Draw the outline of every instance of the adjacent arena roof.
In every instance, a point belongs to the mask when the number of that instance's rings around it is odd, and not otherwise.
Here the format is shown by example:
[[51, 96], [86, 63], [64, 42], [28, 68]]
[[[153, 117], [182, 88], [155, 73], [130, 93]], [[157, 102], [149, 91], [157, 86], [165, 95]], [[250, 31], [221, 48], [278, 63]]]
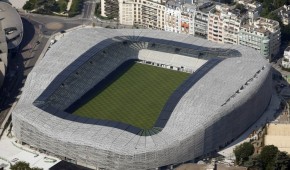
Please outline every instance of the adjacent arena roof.
[[[22, 95], [13, 113], [13, 126], [17, 138], [21, 141], [51, 153], [71, 159], [79, 163], [101, 168], [114, 169], [145, 169], [183, 162], [214, 152], [228, 144], [236, 138], [260, 117], [266, 108], [271, 97], [271, 68], [259, 53], [252, 49], [240, 46], [225, 44], [217, 44], [201, 39], [190, 36], [161, 31], [145, 30], [117, 30], [96, 28], [78, 30], [66, 34], [62, 39], [52, 46], [40, 63], [36, 65], [27, 78]], [[124, 61], [132, 58], [179, 66], [185, 66], [195, 72], [183, 87], [174, 92], [175, 98], [170, 98], [158, 120], [160, 125], [157, 132], [143, 135], [140, 130], [128, 125], [116, 122], [83, 118], [63, 112], [67, 107], [87, 91]], [[196, 64], [187, 64], [192, 62]]]
[[19, 15], [15, 9], [11, 7], [8, 3], [2, 2], [0, 0], [0, 87], [2, 86], [6, 72], [7, 67], [8, 63], [8, 49], [12, 49], [18, 46], [20, 43], [22, 39], [23, 30], [22, 21]]
[[15, 8], [14, 8], [9, 4], [5, 2], [0, 2], [0, 20], [2, 27], [3, 31], [4, 30], [7, 40], [8, 48], [11, 49], [16, 47], [21, 43], [23, 36], [23, 27], [21, 18]]

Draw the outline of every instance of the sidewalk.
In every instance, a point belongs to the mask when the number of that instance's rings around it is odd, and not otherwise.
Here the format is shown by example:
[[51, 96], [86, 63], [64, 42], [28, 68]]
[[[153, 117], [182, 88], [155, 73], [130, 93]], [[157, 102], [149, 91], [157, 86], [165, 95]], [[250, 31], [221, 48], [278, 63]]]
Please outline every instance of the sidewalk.
[[7, 132], [6, 130], [0, 142], [0, 167], [3, 166], [5, 170], [11, 169], [10, 168], [9, 169], [10, 165], [9, 163], [14, 164], [19, 161], [24, 161], [29, 163], [31, 167], [36, 167], [43, 168], [43, 170], [47, 170], [51, 167], [58, 163], [60, 160], [57, 158], [52, 157], [42, 153], [40, 153], [27, 147], [25, 147], [19, 144], [15, 143], [15, 137], [11, 138], [7, 137]]

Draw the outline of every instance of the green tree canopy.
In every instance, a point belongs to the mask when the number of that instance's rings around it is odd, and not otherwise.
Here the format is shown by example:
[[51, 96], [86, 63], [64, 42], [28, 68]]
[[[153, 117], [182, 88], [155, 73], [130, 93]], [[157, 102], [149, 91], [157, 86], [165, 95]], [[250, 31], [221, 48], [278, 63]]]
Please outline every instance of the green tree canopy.
[[43, 170], [41, 168], [33, 167], [35, 168], [30, 168], [30, 167], [29, 163], [21, 161], [20, 161], [16, 163], [9, 168], [12, 170]]
[[273, 168], [274, 164], [274, 162], [276, 155], [279, 151], [277, 147], [273, 145], [266, 145], [268, 146], [263, 147], [261, 152], [259, 158], [262, 164], [263, 169], [264, 168], [269, 169]]
[[238, 146], [234, 149], [234, 153], [236, 158], [237, 163], [240, 164], [249, 159], [249, 155], [250, 157], [254, 152], [254, 147], [250, 142], [246, 142]]
[[290, 168], [290, 158], [287, 154], [286, 152], [278, 152], [276, 155], [274, 162], [274, 168], [277, 170], [289, 170]]
[[237, 4], [235, 8], [240, 10], [241, 13], [243, 13], [247, 12], [247, 10], [243, 4]]

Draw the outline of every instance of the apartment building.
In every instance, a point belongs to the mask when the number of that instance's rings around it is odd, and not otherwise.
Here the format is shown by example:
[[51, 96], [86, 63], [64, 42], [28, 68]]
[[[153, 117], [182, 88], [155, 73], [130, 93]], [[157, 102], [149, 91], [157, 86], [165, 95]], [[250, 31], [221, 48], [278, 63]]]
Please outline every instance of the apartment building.
[[[236, 1], [236, 5], [229, 6], [229, 5], [207, 2], [201, 4], [197, 3], [188, 3], [183, 0], [169, 0], [165, 2], [162, 0], [119, 0], [119, 20], [120, 24], [141, 26], [147, 28], [158, 29], [173, 32], [180, 33], [202, 37], [214, 42], [220, 43], [239, 44], [244, 45], [259, 50], [262, 55], [266, 58], [270, 58], [278, 53], [280, 42], [280, 36], [281, 36], [279, 23], [275, 21], [259, 17], [259, 14], [262, 9], [262, 5], [254, 0], [240, 0]], [[108, 11], [113, 10], [110, 8], [102, 8], [102, 12], [108, 9]], [[114, 0], [101, 0], [104, 2]]]
[[119, 15], [119, 1], [117, 0], [101, 0], [101, 15], [104, 17], [108, 17], [110, 19], [118, 19]]
[[[120, 0], [119, 9], [119, 21], [121, 24], [128, 25], [134, 25], [135, 19], [137, 16], [136, 12], [140, 10], [141, 9], [136, 9], [136, 5], [134, 0]], [[134, 9], [135, 6], [135, 11]]]
[[208, 40], [220, 43], [238, 44], [250, 47], [255, 49], [259, 51], [265, 58], [269, 59], [278, 53], [280, 45], [280, 35], [281, 37], [279, 22], [272, 20], [264, 18], [258, 17], [261, 10], [261, 4], [254, 2], [238, 1], [236, 6], [232, 6], [222, 5], [218, 5], [209, 12], [208, 27]]
[[196, 5], [192, 4], [184, 3], [186, 4], [182, 5], [181, 12], [181, 33], [185, 34], [194, 35], [194, 18], [196, 10]]
[[259, 14], [262, 10], [262, 4], [259, 2], [255, 0], [240, 0], [236, 1], [237, 4], [241, 4], [242, 5], [248, 10], [254, 10], [258, 12]]
[[223, 19], [221, 16], [222, 11], [225, 10], [226, 7], [224, 7], [220, 5], [216, 5], [216, 7], [209, 11], [208, 24], [208, 34], [207, 39], [214, 42], [220, 43], [224, 43], [223, 30], [223, 26], [224, 24]]
[[253, 20], [249, 20], [244, 24], [242, 25], [239, 34], [239, 44], [253, 48], [259, 51], [265, 58], [269, 59], [278, 53], [280, 45], [281, 35], [280, 29], [279, 22], [269, 19], [260, 17], [252, 21]]
[[290, 46], [289, 46], [284, 50], [284, 54], [282, 62], [282, 67], [286, 68], [290, 68]]
[[167, 31], [178, 33], [182, 32], [181, 31], [181, 5], [180, 1], [170, 0], [166, 2], [165, 19], [164, 30]]
[[183, 2], [181, 1], [170, 0], [166, 2], [165, 23], [165, 31], [175, 32], [177, 33], [181, 33], [198, 36], [205, 38], [207, 37], [208, 15], [210, 9], [214, 8], [214, 3], [210, 2], [202, 3], [201, 4], [197, 3], [192, 4]]
[[206, 38], [207, 38], [208, 32], [208, 23], [209, 11], [215, 8], [215, 4], [211, 2], [207, 2], [199, 6], [195, 13], [194, 20], [194, 35], [199, 37]]
[[285, 25], [289, 25], [290, 21], [290, 5], [286, 6], [288, 5], [285, 5], [279, 9], [278, 15], [281, 19], [283, 24]]
[[197, 6], [194, 4], [185, 3], [181, 1], [170, 0], [166, 2], [165, 22], [165, 26], [164, 30], [167, 31], [179, 33], [194, 35], [194, 19]]
[[[140, 27], [148, 28], [164, 30], [165, 10], [165, 3], [161, 0], [150, 1], [148, 0], [119, 0], [119, 22], [120, 24], [142, 26]], [[106, 10], [106, 7], [105, 7], [101, 9], [103, 10], [101, 11]], [[106, 6], [106, 4], [103, 5]], [[102, 0], [105, 1], [107, 0]]]

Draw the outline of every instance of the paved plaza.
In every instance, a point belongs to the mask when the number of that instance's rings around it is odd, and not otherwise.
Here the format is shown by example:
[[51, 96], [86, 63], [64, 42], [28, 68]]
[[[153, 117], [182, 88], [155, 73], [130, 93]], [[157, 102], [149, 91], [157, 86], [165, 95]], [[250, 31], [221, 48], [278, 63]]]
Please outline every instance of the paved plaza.
[[7, 137], [7, 131], [2, 137], [0, 141], [0, 168], [4, 166], [4, 170], [6, 170], [10, 169], [10, 164], [14, 164], [19, 161], [24, 161], [30, 164], [31, 167], [36, 167], [43, 168], [43, 170], [47, 170], [51, 167], [58, 163], [60, 160], [58, 159], [36, 151], [29, 148], [16, 143], [15, 142], [16, 139], [13, 137], [11, 138]]

